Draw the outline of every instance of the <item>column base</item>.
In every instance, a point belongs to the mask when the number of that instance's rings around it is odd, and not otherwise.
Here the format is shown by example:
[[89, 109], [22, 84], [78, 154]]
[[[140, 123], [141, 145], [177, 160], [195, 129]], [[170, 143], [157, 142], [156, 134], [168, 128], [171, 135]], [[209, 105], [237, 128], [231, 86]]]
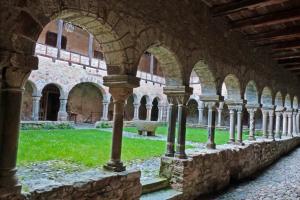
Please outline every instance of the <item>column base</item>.
[[256, 141], [256, 138], [253, 136], [249, 136], [248, 140], [251, 141]]
[[68, 113], [64, 111], [59, 111], [58, 114], [58, 118], [57, 116], [58, 121], [67, 121], [68, 117]]
[[242, 142], [244, 141], [236, 141], [235, 144], [236, 145], [244, 146], [246, 144]]
[[106, 170], [108, 170], [114, 172], [119, 172], [126, 171], [126, 166], [124, 166], [122, 162], [119, 162], [111, 161], [109, 162], [105, 165], [102, 167]]
[[16, 195], [21, 194], [21, 189], [22, 187], [19, 183], [18, 185], [11, 187], [0, 187], [0, 199], [4, 199], [8, 198], [8, 196], [12, 195]]
[[231, 139], [226, 143], [229, 144], [235, 144], [236, 143], [235, 140]]
[[179, 152], [181, 153], [175, 153], [174, 157], [176, 158], [183, 159], [187, 159], [187, 155], [183, 152]]
[[165, 156], [168, 157], [174, 157], [174, 151], [173, 153], [169, 152], [165, 153]]
[[216, 149], [216, 144], [214, 143], [207, 143], [206, 146], [207, 149]]

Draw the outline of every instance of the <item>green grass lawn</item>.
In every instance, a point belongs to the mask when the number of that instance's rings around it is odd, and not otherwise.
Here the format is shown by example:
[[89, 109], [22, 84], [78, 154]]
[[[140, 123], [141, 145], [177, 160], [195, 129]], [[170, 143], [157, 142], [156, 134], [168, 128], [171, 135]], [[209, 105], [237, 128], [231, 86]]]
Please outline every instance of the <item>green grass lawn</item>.
[[[99, 167], [109, 160], [111, 150], [111, 133], [97, 130], [28, 130], [24, 131], [21, 131], [20, 136], [18, 156], [18, 165], [24, 165], [39, 161], [58, 160], [62, 160], [84, 165], [88, 167]], [[160, 156], [164, 153], [166, 144], [164, 141], [158, 141], [138, 139], [128, 138], [123, 137], [122, 160], [127, 161], [137, 159], [145, 159], [156, 156]]]
[[[207, 134], [207, 130], [202, 128], [187, 128], [186, 131], [186, 140], [188, 141], [204, 143], [207, 142], [208, 135]], [[229, 140], [229, 132], [226, 130], [217, 130], [216, 128], [215, 135], [215, 140], [216, 144], [224, 144], [228, 142]], [[157, 128], [156, 133], [156, 134], [163, 135], [167, 135], [167, 126], [161, 126]], [[137, 133], [137, 129], [134, 127], [126, 127], [125, 126], [124, 131], [135, 133]], [[243, 140], [248, 139], [248, 131], [244, 131], [243, 136]]]

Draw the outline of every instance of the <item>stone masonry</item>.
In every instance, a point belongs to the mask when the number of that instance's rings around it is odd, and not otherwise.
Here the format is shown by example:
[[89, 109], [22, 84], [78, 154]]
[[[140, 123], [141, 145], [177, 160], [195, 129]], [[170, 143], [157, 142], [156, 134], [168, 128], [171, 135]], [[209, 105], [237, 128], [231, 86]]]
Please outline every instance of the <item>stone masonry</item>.
[[217, 150], [197, 150], [188, 154], [188, 159], [183, 160], [167, 157], [162, 157], [161, 164], [160, 174], [170, 180], [171, 187], [179, 191], [183, 191], [182, 199], [191, 199], [204, 194], [210, 193], [214, 191], [220, 190], [228, 186], [231, 180], [239, 180], [250, 176], [266, 167], [285, 154], [297, 147], [300, 143], [300, 137], [296, 137], [294, 138], [284, 139], [276, 141], [265, 140], [261, 140], [254, 142], [247, 142], [245, 146], [234, 146], [225, 149], [221, 147]]

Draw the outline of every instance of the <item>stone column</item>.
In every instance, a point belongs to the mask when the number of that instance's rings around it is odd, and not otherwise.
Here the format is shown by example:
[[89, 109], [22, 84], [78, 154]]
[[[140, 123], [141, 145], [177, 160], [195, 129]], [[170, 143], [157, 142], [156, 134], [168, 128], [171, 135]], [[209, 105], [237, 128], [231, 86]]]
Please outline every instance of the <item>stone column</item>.
[[283, 115], [283, 120], [282, 131], [282, 135], [287, 136], [287, 116], [288, 116], [287, 112], [284, 112]]
[[163, 121], [163, 110], [164, 106], [163, 105], [159, 105], [158, 108], [158, 120], [159, 122]]
[[300, 125], [299, 121], [300, 119], [300, 111], [298, 110], [296, 118], [296, 123], [298, 136], [300, 134], [300, 130], [298, 129], [300, 129], [299, 125]]
[[173, 98], [168, 97], [169, 105], [168, 110], [169, 108], [168, 115], [168, 128], [167, 145], [167, 150], [165, 154], [165, 156], [172, 157], [174, 156], [175, 150], [175, 139], [176, 121], [176, 115], [177, 117], [175, 101]]
[[218, 111], [218, 118], [217, 125], [219, 128], [222, 124], [222, 114], [223, 108], [220, 108], [219, 106]]
[[111, 156], [110, 160], [105, 166], [104, 164], [104, 169], [117, 172], [123, 171], [126, 169], [121, 160], [122, 138], [123, 125], [124, 111], [124, 107], [126, 99], [133, 93], [133, 88], [139, 86], [139, 78], [133, 76], [125, 75], [114, 75], [112, 76], [106, 76], [102, 79], [104, 79], [104, 85], [108, 87], [113, 99], [114, 108], [113, 119], [113, 131], [112, 135]]
[[178, 129], [177, 140], [175, 156], [176, 157], [180, 159], [186, 159], [187, 157], [185, 152], [185, 148], [186, 128], [186, 105], [189, 98], [192, 93], [193, 89], [187, 86], [167, 86], [169, 87], [164, 87], [164, 92], [168, 97], [171, 96], [175, 99], [178, 105]]
[[292, 129], [293, 135], [297, 135], [297, 127], [296, 122], [297, 110], [294, 109], [292, 118], [293, 124], [293, 128]]
[[275, 137], [281, 139], [280, 126], [281, 121], [281, 117], [282, 113], [278, 111], [275, 112], [276, 118], [276, 123], [275, 127], [276, 125], [275, 132]]
[[249, 138], [247, 139], [252, 140], [256, 140], [255, 137], [255, 113], [257, 109], [255, 108], [247, 108], [247, 110], [249, 113]]
[[35, 96], [33, 97], [32, 98], [32, 119], [33, 121], [37, 121], [39, 120], [39, 116], [40, 102], [41, 96]]
[[207, 148], [210, 149], [214, 149], [216, 148], [215, 139], [215, 119], [216, 111], [215, 102], [209, 102], [208, 104], [207, 102], [208, 112], [208, 141], [206, 145]]
[[263, 114], [262, 122], [263, 136], [266, 138], [268, 138], [268, 134], [267, 129], [268, 131], [268, 127], [267, 124], [268, 126], [267, 120], [268, 122], [268, 110], [266, 110], [262, 109], [262, 116]]
[[242, 123], [243, 115], [242, 110], [243, 112], [243, 106], [241, 106], [237, 108], [237, 143], [241, 145], [244, 145], [243, 141], [243, 137], [242, 139], [243, 136], [242, 134], [243, 130], [243, 126]]
[[230, 132], [229, 130], [230, 134], [229, 143], [235, 143], [235, 111], [236, 113], [235, 108], [233, 108], [229, 106], [228, 107], [230, 114]]
[[203, 107], [203, 103], [201, 103], [198, 107], [198, 123], [201, 125], [203, 125], [203, 112], [204, 108]]
[[57, 58], [61, 58], [60, 57], [61, 43], [62, 39], [63, 25], [63, 23], [64, 25], [63, 20], [59, 19], [57, 22], [57, 37], [56, 46], [58, 50], [57, 53]]
[[134, 103], [134, 120], [138, 120], [139, 118], [139, 110], [140, 104], [138, 103]]
[[269, 113], [269, 124], [268, 131], [268, 135], [270, 139], [275, 140], [274, 135], [273, 125], [274, 117], [274, 110], [270, 110]]
[[147, 115], [146, 120], [150, 121], [151, 119], [151, 113], [152, 105], [148, 104], [146, 106], [147, 111]]
[[103, 107], [102, 116], [101, 120], [104, 121], [108, 121], [108, 111], [109, 107], [108, 109], [109, 105], [109, 102], [107, 101], [103, 101]]
[[7, 67], [4, 69], [2, 69], [1, 77], [0, 90], [1, 94], [0, 95], [0, 137], [1, 135], [0, 142], [0, 199], [7, 199], [7, 195], [12, 194], [19, 194], [21, 191], [21, 186], [18, 182], [16, 174], [16, 166], [18, 146], [19, 137], [20, 117], [22, 101], [22, 97], [24, 89], [24, 85], [30, 73], [31, 69], [30, 67], [37, 66], [39, 61], [34, 57], [26, 57], [27, 61], [23, 63], [19, 63], [16, 61], [23, 62], [24, 57], [16, 57], [15, 63], [22, 68], [13, 66]]
[[288, 112], [288, 136], [293, 137], [292, 128], [292, 124], [293, 126], [292, 121], [292, 112]]
[[67, 99], [60, 99], [60, 106], [58, 114], [58, 121], [67, 121], [68, 115], [66, 111]]

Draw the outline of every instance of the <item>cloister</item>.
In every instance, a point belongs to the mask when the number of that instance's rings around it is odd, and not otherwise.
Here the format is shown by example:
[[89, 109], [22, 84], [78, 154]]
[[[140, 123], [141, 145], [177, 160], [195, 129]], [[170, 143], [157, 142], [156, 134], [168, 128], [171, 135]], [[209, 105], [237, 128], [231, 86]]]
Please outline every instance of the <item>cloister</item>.
[[[127, 170], [121, 158], [122, 152], [123, 125], [125, 121], [144, 120], [164, 122], [168, 127], [165, 152], [161, 159], [160, 175], [168, 180], [168, 186], [181, 193], [175, 199], [193, 199], [201, 195], [218, 191], [227, 186], [232, 179], [239, 180], [257, 172], [268, 166], [300, 144], [299, 69], [299, 12], [299, 1], [285, 0], [253, 1], [212, 0], [194, 1], [160, 1], [132, 0], [122, 1], [114, 0], [66, 1], [10, 1], [1, 2], [0, 61], [1, 70], [0, 127], [0, 199], [26, 199], [21, 196], [21, 190], [16, 171], [20, 121], [74, 121], [78, 123], [90, 123], [112, 121], [112, 139], [110, 160], [104, 165], [105, 175], [87, 186], [83, 184], [70, 189], [63, 188], [46, 193], [36, 193], [28, 199], [140, 199], [142, 191], [139, 171]], [[205, 150], [187, 152], [186, 131], [187, 123], [207, 128], [208, 137]], [[80, 41], [75, 39], [71, 50], [65, 47], [71, 36], [66, 37], [62, 31], [83, 31], [87, 36], [88, 47], [82, 47]], [[216, 145], [215, 127], [228, 128], [230, 137], [228, 142], [229, 148]], [[58, 31], [53, 46], [43, 43], [51, 27]], [[76, 47], [84, 49], [88, 55], [72, 52]], [[245, 129], [249, 130], [248, 141], [242, 137]], [[262, 131], [263, 137], [257, 135], [258, 130]], [[50, 197], [51, 192], [58, 196]]]

